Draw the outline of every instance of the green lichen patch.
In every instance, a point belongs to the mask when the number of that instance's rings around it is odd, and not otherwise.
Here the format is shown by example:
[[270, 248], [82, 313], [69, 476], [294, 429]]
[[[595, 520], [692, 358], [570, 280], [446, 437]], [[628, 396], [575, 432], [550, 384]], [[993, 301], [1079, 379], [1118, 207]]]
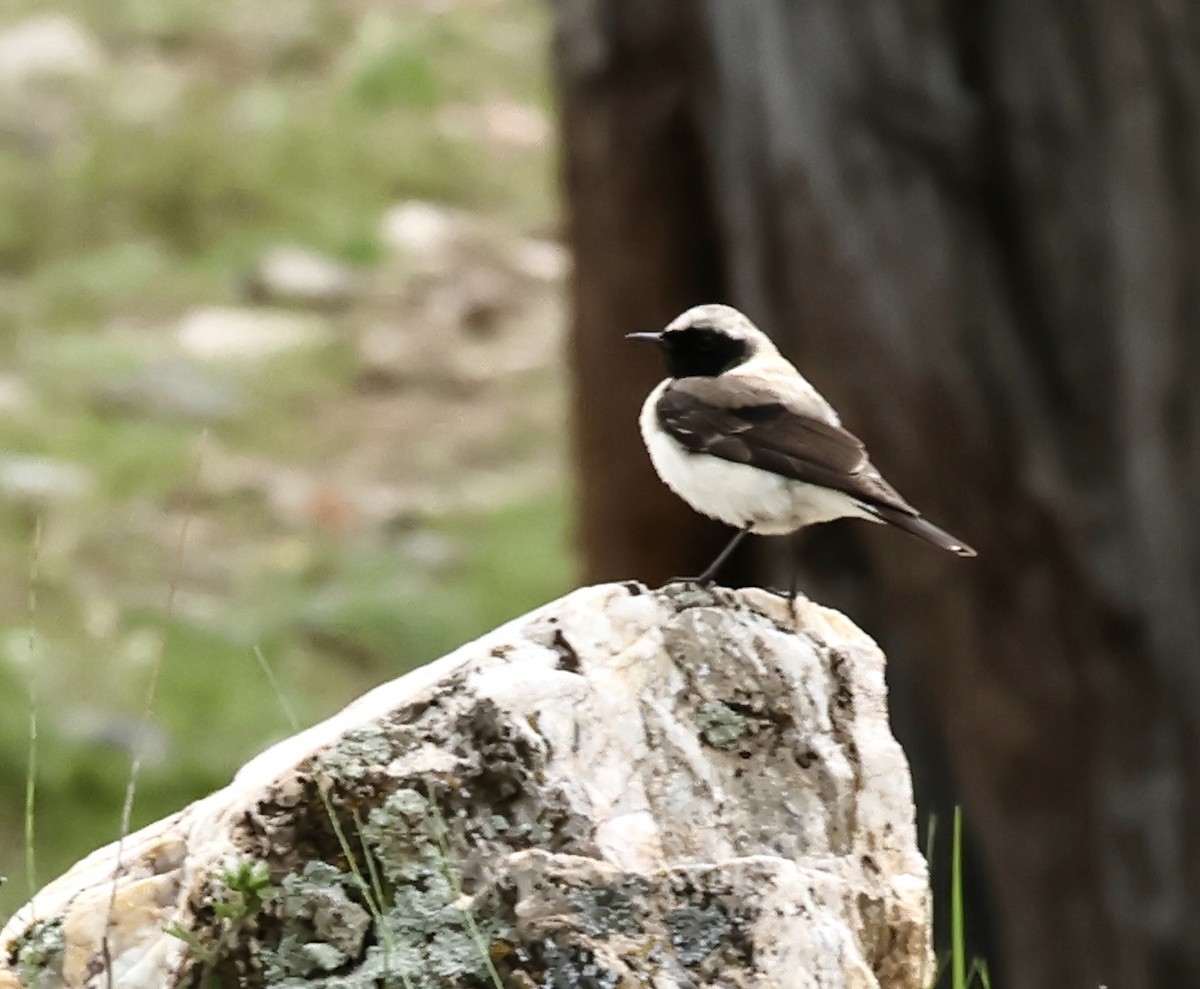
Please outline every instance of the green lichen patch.
[[375, 724], [364, 724], [343, 735], [331, 750], [323, 753], [320, 758], [322, 770], [344, 781], [355, 781], [376, 775], [400, 752], [392, 733]]
[[447, 824], [449, 845], [463, 856], [500, 853], [530, 848], [586, 855], [595, 853], [592, 841], [593, 823], [574, 814], [565, 796], [547, 781], [546, 768], [549, 754], [543, 739], [536, 733], [536, 726], [514, 723], [491, 702], [476, 704], [456, 722], [452, 736], [469, 739], [468, 758], [455, 785], [438, 796]]
[[364, 940], [371, 925], [371, 914], [355, 898], [361, 894], [355, 878], [324, 862], [310, 862], [300, 875], [288, 875], [281, 884], [277, 915], [282, 922], [283, 932], [276, 949], [265, 952], [267, 976], [274, 978], [284, 975], [310, 976], [334, 971], [362, 954]]
[[380, 871], [393, 888], [413, 884], [427, 885], [442, 874], [443, 855], [439, 843], [439, 822], [426, 796], [411, 788], [402, 788], [389, 795], [381, 805], [372, 809], [361, 829], [361, 839], [375, 857]]
[[58, 918], [34, 923], [23, 936], [16, 949], [16, 970], [24, 985], [32, 989], [57, 984], [60, 977], [64, 946], [62, 919]]
[[723, 973], [739, 969], [753, 972], [755, 950], [750, 932], [758, 912], [750, 892], [756, 885], [735, 887], [718, 866], [703, 870], [687, 870], [674, 874], [659, 893], [666, 901], [660, 916], [670, 942], [672, 959], [703, 985]]
[[724, 911], [711, 904], [706, 906], [687, 904], [669, 912], [664, 919], [670, 934], [671, 943], [680, 963], [686, 967], [698, 965], [728, 936], [731, 926], [730, 918]]
[[488, 910], [475, 907], [471, 913], [453, 895], [452, 884], [436, 873], [428, 873], [425, 883], [394, 890], [388, 910], [371, 916], [354, 902], [354, 877], [326, 868], [309, 869], [302, 881], [292, 882], [281, 903], [282, 937], [277, 945], [264, 949], [268, 984], [295, 987], [320, 985], [348, 989], [381, 985], [410, 986], [414, 989], [488, 984], [490, 958], [487, 947], [502, 936], [513, 937], [511, 927]]
[[733, 749], [748, 731], [748, 719], [725, 703], [718, 701], [704, 701], [699, 704], [696, 710], [696, 720], [701, 736], [707, 744], [720, 749]]
[[425, 795], [410, 787], [393, 791], [351, 831], [356, 860], [345, 870], [324, 862], [308, 862], [301, 874], [285, 877], [274, 906], [277, 934], [261, 948], [267, 984], [297, 988], [316, 984], [343, 989], [383, 985], [424, 987], [488, 985], [491, 943], [514, 938], [509, 910], [492, 901], [475, 902], [461, 895], [456, 864], [447, 858], [443, 843], [444, 826], [439, 811]]
[[626, 986], [646, 985], [641, 980], [629, 981], [627, 968], [616, 961], [603, 958], [584, 940], [565, 930], [556, 936], [540, 938], [513, 951], [501, 968], [505, 975], [507, 985], [525, 987], [569, 987], [573, 989], [622, 989]]
[[568, 901], [577, 913], [579, 929], [590, 936], [605, 936], [616, 934], [628, 936], [639, 936], [643, 931], [645, 920], [639, 901], [646, 891], [645, 882], [636, 879], [617, 885], [607, 885], [576, 890], [569, 895]]

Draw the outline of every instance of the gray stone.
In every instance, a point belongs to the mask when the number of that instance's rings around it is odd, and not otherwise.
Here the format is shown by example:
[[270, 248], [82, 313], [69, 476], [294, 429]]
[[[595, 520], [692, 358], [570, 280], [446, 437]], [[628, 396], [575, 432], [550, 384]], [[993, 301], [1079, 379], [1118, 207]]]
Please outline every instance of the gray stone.
[[242, 407], [242, 395], [233, 382], [196, 366], [193, 362], [181, 360], [163, 360], [133, 371], [116, 376], [98, 385], [94, 398], [101, 408], [130, 414], [156, 418], [165, 417], [192, 422], [222, 421], [233, 417]]
[[341, 309], [353, 299], [356, 278], [350, 268], [323, 254], [300, 246], [283, 244], [272, 248], [263, 255], [250, 277], [248, 286], [251, 297], [255, 302], [326, 309]]
[[64, 737], [93, 749], [100, 747], [116, 750], [140, 761], [144, 766], [155, 767], [164, 765], [170, 753], [171, 743], [166, 731], [159, 725], [118, 713], [94, 708], [84, 708], [71, 711], [59, 718], [59, 732]]
[[444, 534], [428, 530], [418, 530], [406, 534], [398, 540], [395, 549], [398, 555], [420, 569], [440, 573], [445, 572], [462, 563], [466, 556], [465, 549], [459, 540]]
[[110, 898], [116, 897], [108, 939], [116, 984], [128, 989], [190, 985], [205, 974], [216, 984], [364, 987], [377, 985], [458, 986], [487, 984], [675, 989], [710, 986], [792, 989], [923, 989], [932, 982], [926, 865], [917, 848], [908, 765], [887, 724], [883, 657], [872, 642], [837, 612], [755, 591], [708, 591], [674, 585], [654, 593], [628, 583], [581, 589], [399, 680], [380, 686], [334, 717], [268, 750], [243, 768], [229, 787], [128, 838], [114, 895], [114, 846], [99, 850], [45, 889], [0, 932], [0, 952], [15, 969], [44, 986], [101, 987], [106, 979], [101, 941]]

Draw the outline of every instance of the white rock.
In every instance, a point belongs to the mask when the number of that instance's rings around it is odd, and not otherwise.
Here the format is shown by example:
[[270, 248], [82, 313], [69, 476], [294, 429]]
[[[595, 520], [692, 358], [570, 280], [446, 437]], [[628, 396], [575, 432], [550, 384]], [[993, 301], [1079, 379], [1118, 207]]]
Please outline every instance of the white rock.
[[460, 238], [464, 222], [460, 212], [427, 202], [412, 200], [395, 205], [386, 211], [381, 221], [379, 234], [382, 244], [397, 252], [419, 258], [443, 257]]
[[17, 375], [8, 373], [0, 373], [0, 412], [7, 414], [13, 414], [27, 409], [31, 405], [32, 394], [29, 388], [22, 378]]
[[562, 281], [570, 271], [571, 259], [569, 251], [560, 244], [552, 241], [529, 238], [521, 241], [514, 248], [514, 260], [517, 267], [521, 272], [534, 279], [548, 283], [556, 283]]
[[[294, 986], [376, 984], [489, 985], [489, 954], [510, 985], [606, 985], [668, 989], [720, 985], [791, 989], [923, 989], [932, 981], [926, 864], [917, 850], [909, 769], [887, 723], [882, 654], [843, 616], [802, 600], [794, 607], [763, 591], [704, 591], [677, 584], [653, 594], [634, 584], [581, 589], [399, 680], [378, 687], [332, 718], [274, 747], [245, 765], [229, 787], [126, 839], [108, 940], [116, 984], [126, 989], [193, 985], [188, 943], [201, 945], [211, 972], [264, 971]], [[102, 945], [117, 851], [110, 844], [47, 887], [0, 932], [0, 949], [36, 985], [97, 989], [106, 983]], [[271, 883], [247, 900], [247, 877], [262, 869]], [[246, 908], [236, 922], [213, 914], [214, 902]], [[361, 881], [347, 870], [348, 847]]]
[[61, 78], [92, 78], [104, 69], [106, 59], [104, 51], [92, 35], [70, 16], [50, 14], [24, 20], [0, 32], [0, 89], [17, 90], [43, 80]]
[[272, 248], [262, 256], [251, 278], [251, 291], [257, 301], [331, 309], [343, 306], [351, 300], [355, 283], [354, 273], [346, 266], [325, 255], [303, 247], [285, 244]]
[[329, 330], [321, 319], [314, 315], [267, 309], [224, 307], [207, 307], [194, 310], [184, 317], [177, 332], [178, 342], [184, 351], [198, 358], [213, 359], [255, 359], [272, 356], [284, 352], [323, 345], [331, 340]]
[[77, 464], [44, 457], [15, 455], [0, 456], [0, 496], [14, 501], [43, 505], [78, 498], [91, 491], [93, 477], [85, 468]]
[[528, 150], [542, 146], [551, 135], [551, 125], [545, 114], [535, 106], [502, 99], [492, 99], [480, 104], [451, 103], [440, 108], [437, 115], [437, 125], [444, 135], [462, 140], [485, 140], [519, 150]]
[[551, 132], [550, 122], [542, 111], [534, 106], [501, 99], [491, 99], [482, 106], [482, 115], [485, 132], [490, 139], [516, 148], [527, 149], [539, 147], [547, 141]]

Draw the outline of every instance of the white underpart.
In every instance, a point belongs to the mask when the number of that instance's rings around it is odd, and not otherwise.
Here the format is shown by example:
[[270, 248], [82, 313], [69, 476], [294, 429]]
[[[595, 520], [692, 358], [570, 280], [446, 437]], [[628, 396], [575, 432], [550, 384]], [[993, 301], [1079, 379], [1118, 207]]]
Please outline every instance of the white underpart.
[[752, 466], [731, 462], [705, 453], [692, 453], [667, 434], [657, 422], [657, 401], [672, 379], [666, 379], [653, 390], [644, 404], [639, 419], [639, 426], [655, 470], [668, 487], [698, 512], [738, 528], [750, 527], [752, 532], [767, 535], [781, 535], [809, 525], [844, 517], [854, 517], [882, 521], [852, 497], [831, 489], [794, 480]]

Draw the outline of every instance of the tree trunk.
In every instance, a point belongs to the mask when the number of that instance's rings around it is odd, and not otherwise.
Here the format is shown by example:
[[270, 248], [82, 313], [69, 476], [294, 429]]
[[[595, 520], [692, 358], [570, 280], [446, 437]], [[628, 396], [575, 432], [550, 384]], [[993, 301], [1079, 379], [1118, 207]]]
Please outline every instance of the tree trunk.
[[[759, 321], [868, 444], [876, 464], [913, 504], [980, 550], [967, 562], [858, 522], [838, 522], [807, 537], [806, 581], [814, 596], [842, 607], [882, 639], [898, 678], [894, 698], [918, 697], [936, 744], [945, 747], [988, 877], [1008, 984], [1022, 988], [1200, 986], [1200, 747], [1194, 727], [1200, 713], [1200, 392], [1190, 386], [1200, 349], [1200, 8], [1186, 3], [990, 1], [980, 5], [931, 5], [920, 0], [558, 0], [558, 44], [570, 234], [576, 260], [576, 366], [582, 541], [589, 576], [659, 579], [720, 542], [652, 477], [635, 430], [636, 408], [660, 372], [652, 356], [622, 349], [621, 334], [661, 323], [697, 301], [730, 301]], [[783, 541], [760, 540], [749, 574], [777, 581]], [[923, 763], [916, 751], [917, 787], [938, 792]]]

